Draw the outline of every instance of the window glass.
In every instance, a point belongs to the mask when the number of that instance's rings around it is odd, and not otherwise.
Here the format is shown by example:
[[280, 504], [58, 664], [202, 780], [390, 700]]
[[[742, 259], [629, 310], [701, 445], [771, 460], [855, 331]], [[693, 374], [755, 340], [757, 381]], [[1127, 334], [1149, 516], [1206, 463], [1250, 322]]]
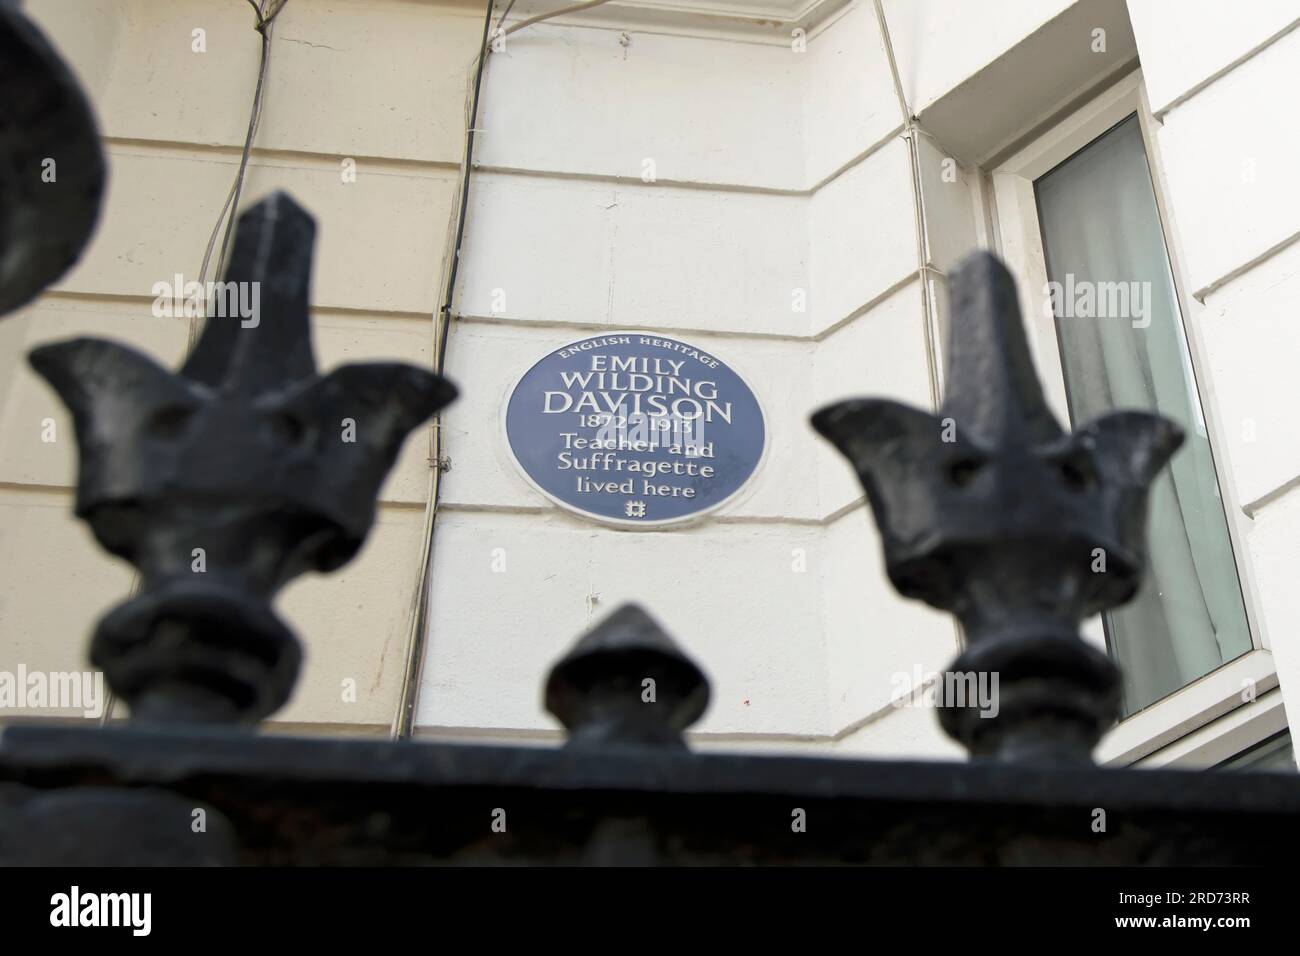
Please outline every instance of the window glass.
[[1115, 408], [1155, 410], [1180, 424], [1187, 441], [1154, 483], [1150, 502], [1148, 574], [1136, 599], [1104, 616], [1108, 648], [1123, 670], [1125, 716], [1138, 711], [1250, 650], [1252, 646], [1226, 520], [1138, 121], [1134, 114], [1034, 183], [1071, 418], [1077, 425]]
[[1218, 765], [1215, 769], [1240, 770], [1293, 771], [1297, 769], [1292, 740], [1289, 731], [1282, 731]]

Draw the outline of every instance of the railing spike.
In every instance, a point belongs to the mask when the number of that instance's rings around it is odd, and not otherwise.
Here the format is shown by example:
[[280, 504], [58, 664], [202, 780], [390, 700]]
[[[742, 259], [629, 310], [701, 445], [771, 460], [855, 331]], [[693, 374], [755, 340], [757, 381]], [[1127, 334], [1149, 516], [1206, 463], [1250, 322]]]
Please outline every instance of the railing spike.
[[882, 536], [887, 574], [900, 592], [958, 616], [968, 644], [945, 677], [944, 687], [992, 689], [994, 701], [941, 699], [940, 719], [944, 729], [976, 755], [1005, 759], [1087, 761], [1102, 733], [1118, 718], [1120, 672], [1105, 653], [1078, 638], [1081, 619], [1130, 600], [1137, 591], [1145, 559], [1146, 506], [1151, 481], [1183, 440], [1179, 427], [1161, 416], [1135, 411], [1110, 413], [1066, 435], [1049, 412], [1034, 374], [1010, 274], [988, 253], [976, 253], [958, 267], [950, 279], [953, 307], [947, 395], [937, 416], [886, 400], [862, 399], [839, 403], [816, 412], [811, 421], [851, 461], [867, 493]]
[[636, 604], [623, 605], [586, 633], [552, 670], [545, 689], [546, 708], [568, 728], [570, 745], [625, 744], [684, 747], [683, 732], [703, 715], [709, 701], [709, 686], [706, 676], [649, 615]]
[[307, 297], [314, 231], [310, 215], [279, 194], [242, 216], [229, 279], [239, 282], [238, 293], [266, 306], [251, 324], [241, 316], [214, 316], [180, 375], [171, 373], [140, 353], [109, 340], [79, 339], [36, 348], [29, 357], [34, 368], [54, 386], [74, 415], [79, 451], [77, 510], [106, 549], [138, 566], [144, 583], [138, 595], [110, 612], [98, 625], [90, 653], [116, 693], [130, 705], [134, 719], [252, 723], [288, 701], [301, 658], [297, 640], [271, 609], [270, 600], [284, 584], [306, 570], [334, 570], [354, 557], [374, 520], [375, 499], [406, 435], [456, 396], [452, 384], [430, 371], [399, 364], [350, 365], [320, 377], [312, 357]]

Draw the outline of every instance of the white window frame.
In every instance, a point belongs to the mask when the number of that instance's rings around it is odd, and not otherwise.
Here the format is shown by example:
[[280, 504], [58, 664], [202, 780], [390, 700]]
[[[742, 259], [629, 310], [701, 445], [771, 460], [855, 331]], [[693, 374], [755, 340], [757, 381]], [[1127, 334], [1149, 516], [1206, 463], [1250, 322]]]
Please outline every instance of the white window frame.
[[1258, 743], [1288, 728], [1281, 691], [1275, 688], [1265, 693], [1253, 702], [1237, 707], [1218, 719], [1206, 724], [1146, 757], [1139, 764], [1143, 767], [1170, 767], [1201, 769], [1212, 767], [1234, 757]]
[[[1139, 69], [1129, 74], [983, 174], [982, 191], [988, 241], [1016, 276], [1032, 352], [1048, 403], [1062, 422], [1070, 421], [1055, 321], [1045, 304], [1048, 279], [1033, 181], [1075, 154], [1130, 115], [1138, 116], [1194, 372], [1210, 441], [1253, 646], [1251, 651], [1121, 722], [1101, 743], [1097, 759], [1106, 764], [1166, 764], [1209, 765], [1232, 755], [1217, 756], [1226, 746], [1237, 752], [1286, 727], [1273, 659], [1261, 623], [1260, 602], [1245, 543], [1249, 522], [1230, 482], [1225, 480], [1227, 443], [1214, 397], [1199, 320], [1204, 307], [1187, 293], [1176, 234], [1168, 207], [1155, 134], [1160, 122], [1152, 116]], [[1105, 648], [1103, 625], [1099, 616], [1084, 624], [1084, 638]]]

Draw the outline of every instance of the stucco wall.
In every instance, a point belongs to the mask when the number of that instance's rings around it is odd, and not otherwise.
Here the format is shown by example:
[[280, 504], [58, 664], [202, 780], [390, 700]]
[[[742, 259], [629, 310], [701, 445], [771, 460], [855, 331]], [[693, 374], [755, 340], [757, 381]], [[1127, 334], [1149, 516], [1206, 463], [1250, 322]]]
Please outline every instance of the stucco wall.
[[[208, 0], [32, 0], [26, 6], [78, 71], [97, 108], [109, 155], [112, 180], [99, 231], [81, 264], [36, 304], [0, 325], [0, 506], [0, 669], [78, 669], [95, 619], [130, 589], [131, 568], [109, 561], [70, 514], [75, 448], [70, 421], [54, 394], [25, 366], [24, 352], [40, 343], [80, 334], [114, 336], [174, 366], [186, 350], [188, 320], [152, 317], [153, 284], [180, 274], [196, 280], [210, 232], [236, 172], [254, 89], [260, 45], [247, 5]], [[277, 188], [288, 189], [319, 223], [312, 315], [321, 369], [349, 361], [387, 358], [427, 364], [446, 224], [454, 196], [467, 65], [477, 50], [482, 28], [478, 4], [371, 0], [292, 0], [277, 23], [264, 112], [244, 194], [246, 204]], [[307, 661], [294, 701], [275, 719], [290, 726], [386, 733], [397, 704], [428, 482], [427, 434], [413, 435], [383, 491], [378, 523], [359, 559], [336, 576], [303, 578], [288, 588], [278, 605], [306, 641]], [[39, 423], [48, 416], [57, 420], [58, 441], [42, 443]], [[344, 183], [340, 163], [349, 156], [358, 162], [357, 181]], [[195, 29], [206, 30], [206, 53], [191, 48]], [[356, 702], [344, 701], [345, 680], [356, 681]]]
[[[418, 721], [425, 735], [524, 738], [556, 734], [539, 703], [542, 675], [585, 627], [623, 601], [638, 599], [676, 635], [713, 678], [714, 703], [697, 729], [699, 745], [830, 748], [888, 711], [894, 671], [940, 667], [957, 649], [950, 620], [893, 595], [880, 571], [877, 539], [848, 466], [807, 426], [809, 412], [834, 399], [869, 392], [928, 406], [930, 384], [919, 292], [909, 160], [893, 85], [871, 5], [854, 5], [797, 49], [783, 34], [765, 41], [548, 24], [511, 37], [488, 66], [479, 157], [448, 368], [468, 392], [446, 418], [451, 461], [435, 540], [433, 613]], [[500, 404], [511, 383], [548, 350], [595, 330], [655, 328], [708, 349], [743, 371], [759, 391], [769, 420], [770, 454], [749, 492], [696, 526], [663, 532], [617, 531], [589, 524], [560, 511], [530, 489], [501, 447]], [[642, 181], [643, 161], [653, 160], [657, 182]], [[795, 290], [807, 293], [807, 311], [794, 310]], [[947, 752], [936, 734], [923, 749]], [[494, 292], [507, 304], [493, 312]]]
[[[888, 707], [893, 674], [941, 667], [956, 646], [950, 623], [892, 595], [879, 572], [877, 540], [846, 468], [806, 428], [806, 413], [829, 398], [868, 391], [925, 405], [929, 399], [907, 160], [894, 91], [870, 4], [857, 3], [813, 32], [805, 54], [788, 44], [550, 25], [514, 39], [507, 55], [493, 59], [485, 94], [483, 170], [476, 179], [452, 364], [464, 380], [492, 380], [488, 396], [463, 402], [449, 417], [453, 458], [435, 563], [436, 602], [420, 721], [426, 733], [518, 736], [554, 733], [536, 698], [518, 697], [585, 624], [624, 598], [642, 598], [710, 669], [718, 692], [700, 733], [700, 745], [831, 748], [834, 752], [949, 754], [929, 712]], [[545, 350], [592, 329], [657, 327], [705, 345], [749, 371], [765, 393], [776, 451], [750, 495], [695, 529], [648, 535], [595, 529], [559, 513], [528, 490], [500, 450], [497, 396]], [[1134, 3], [1132, 17], [1120, 2], [963, 4], [944, 0], [885, 3], [905, 96], [927, 131], [920, 144], [931, 266], [940, 271], [988, 238], [978, 167], [1141, 61], [1158, 114], [1232, 63], [1270, 55], [1260, 47], [1288, 27], [1286, 12], [1271, 6], [1249, 27], [1223, 28], [1218, 8]], [[1295, 233], [1290, 184], [1274, 195], [1269, 171], [1285, 169], [1295, 126], [1269, 121], [1266, 91], [1294, 85], [1280, 52], [1270, 64], [1239, 63], [1215, 116], [1207, 100], [1179, 102], [1183, 124], [1166, 115], [1159, 158], [1170, 184], [1174, 235], [1198, 294]], [[1206, 401], [1249, 404], [1262, 437], [1221, 451], [1239, 501], [1249, 504], [1294, 481], [1285, 390], [1291, 333], [1274, 331], [1280, 347], [1260, 360], [1252, 336], [1218, 334], [1190, 315], [1213, 360]], [[1251, 587], [1287, 577], [1293, 562], [1261, 525], [1242, 564]], [[1251, 321], [1282, 323], [1276, 285], [1290, 279], [1283, 252], [1252, 288], [1274, 297]], [[1249, 144], [1255, 187], [1205, 188], [1237, 173], [1239, 143]], [[809, 588], [786, 558], [796, 548], [806, 553], [818, 586]], [[1240, 110], [1258, 111], [1248, 137], [1222, 136]], [[1266, 640], [1284, 617], [1278, 590], [1266, 607]], [[808, 313], [788, 314], [791, 286], [809, 290]], [[660, 182], [640, 183], [641, 161], [654, 159]], [[956, 182], [939, 177], [942, 162], [956, 157]], [[496, 548], [508, 554], [507, 571], [491, 572]], [[493, 314], [489, 297], [499, 289], [509, 306]], [[1249, 361], [1269, 363], [1271, 375], [1250, 374]], [[1092, 48], [1097, 28], [1105, 30], [1105, 49]], [[456, 581], [468, 566], [474, 587]]]

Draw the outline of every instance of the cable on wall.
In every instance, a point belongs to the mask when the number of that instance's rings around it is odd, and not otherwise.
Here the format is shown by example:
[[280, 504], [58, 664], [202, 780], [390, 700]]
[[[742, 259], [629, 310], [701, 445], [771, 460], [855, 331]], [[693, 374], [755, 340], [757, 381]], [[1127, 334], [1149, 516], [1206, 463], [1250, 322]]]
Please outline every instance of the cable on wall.
[[[937, 413], [941, 405], [939, 358], [937, 348], [939, 337], [930, 295], [928, 272], [942, 277], [943, 273], [929, 265], [927, 260], [928, 236], [923, 196], [918, 135], [924, 133], [917, 123], [907, 103], [881, 1], [873, 0], [877, 21], [886, 52], [896, 96], [904, 119], [904, 136], [909, 146], [910, 177], [914, 211], [917, 259], [917, 273], [922, 301], [927, 361], [932, 407]], [[965, 647], [964, 635], [957, 619], [952, 618], [956, 647]]]
[[918, 135], [921, 131], [908, 105], [898, 69], [893, 47], [881, 0], [873, 0], [876, 17], [886, 52], [895, 92], [904, 121], [903, 138], [908, 142], [911, 187], [914, 213], [917, 263], [917, 274], [922, 300], [931, 401], [936, 411], [940, 404], [940, 375], [938, 363], [938, 332], [930, 295], [928, 273], [943, 274], [931, 267], [927, 259], [928, 237], [923, 196]]
[[[223, 275], [234, 222], [236, 217], [233, 211], [227, 219], [227, 211], [237, 210], [254, 138], [261, 115], [265, 82], [269, 70], [272, 33], [276, 19], [289, 0], [264, 0], [260, 8], [254, 0], [247, 0], [257, 18], [255, 28], [261, 36], [262, 47], [255, 93], [238, 172], [210, 236], [199, 275], [199, 287], [205, 289], [211, 259], [223, 222], [227, 224], [218, 265], [218, 276]], [[114, 716], [116, 697], [110, 688], [105, 693], [105, 706], [100, 718], [100, 726], [107, 726]], [[203, 326], [198, 317], [192, 317], [189, 324], [187, 339], [187, 351], [192, 351]], [[141, 583], [139, 571], [133, 571], [129, 593], [133, 597], [140, 591]]]
[[[465, 128], [456, 188], [457, 199], [448, 223], [433, 332], [433, 367], [440, 375], [444, 370], [453, 304], [466, 226], [471, 170], [483, 80], [494, 37], [504, 37], [546, 20], [600, 6], [610, 0], [592, 0], [520, 21], [503, 30], [502, 26], [515, 5], [516, 0], [510, 0], [494, 30], [491, 23], [497, 0], [487, 0], [483, 35], [479, 51], [467, 70], [464, 118]], [[440, 475], [450, 465], [443, 453], [442, 418], [440, 413], [430, 429], [429, 465], [430, 474], [416, 584], [413, 595], [404, 659], [403, 682], [390, 732], [392, 739], [408, 738], [412, 735], [416, 700], [421, 680], [425, 654], [434, 531], [441, 489]]]
[[610, 0], [588, 0], [560, 10], [534, 16], [511, 26], [503, 34], [507, 36], [532, 25], [557, 17], [568, 14], [575, 13], [602, 5]]
[[[272, 36], [276, 19], [287, 4], [288, 0], [262, 0], [261, 6], [254, 0], [247, 0], [257, 17], [255, 28], [261, 37], [261, 53], [254, 96], [239, 166], [236, 176], [210, 236], [205, 252], [199, 276], [200, 287], [205, 289], [212, 257], [223, 222], [225, 229], [216, 270], [219, 279], [224, 273], [252, 148], [262, 113], [266, 79], [269, 72], [272, 48]], [[188, 346], [191, 350], [197, 341], [202, 324], [195, 319], [190, 322]]]
[[[465, 128], [457, 187], [457, 199], [449, 219], [437, 305], [433, 326], [432, 365], [440, 376], [445, 368], [445, 352], [450, 326], [451, 309], [464, 234], [469, 194], [469, 170], [472, 162], [475, 131], [483, 77], [490, 48], [495, 0], [487, 0], [480, 51], [468, 68], [471, 79], [466, 82]], [[392, 739], [410, 738], [413, 726], [416, 696], [422, 673], [431, 575], [434, 522], [441, 489], [440, 477], [447, 464], [443, 458], [442, 417], [439, 413], [430, 429], [429, 478], [416, 580], [408, 626], [402, 686], [390, 732]]]

